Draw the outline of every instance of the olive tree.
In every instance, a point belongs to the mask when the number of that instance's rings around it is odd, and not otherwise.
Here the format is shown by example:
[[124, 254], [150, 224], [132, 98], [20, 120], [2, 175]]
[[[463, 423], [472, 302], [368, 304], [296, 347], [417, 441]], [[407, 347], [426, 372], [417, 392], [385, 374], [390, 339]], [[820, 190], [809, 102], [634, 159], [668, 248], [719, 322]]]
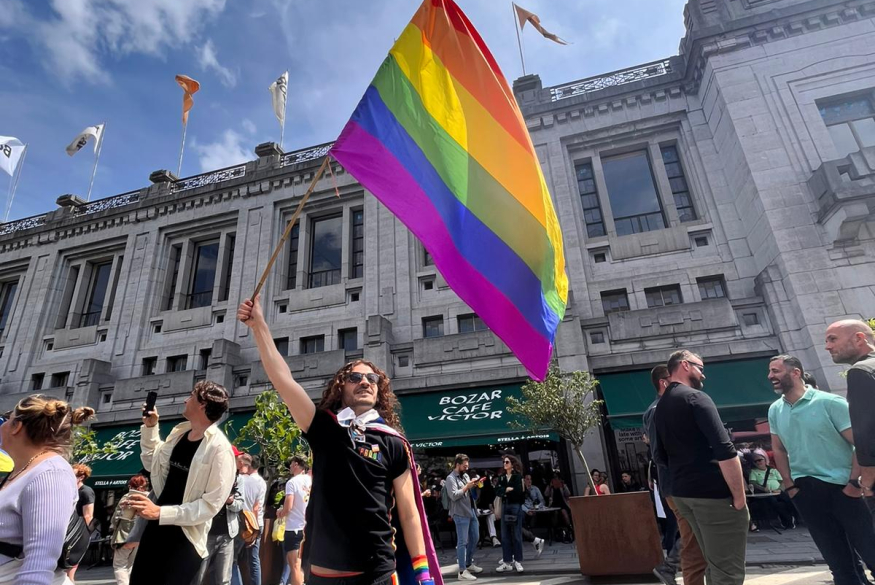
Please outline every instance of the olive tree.
[[530, 380], [522, 386], [522, 399], [507, 397], [508, 411], [519, 416], [523, 421], [516, 423], [519, 428], [542, 429], [551, 429], [573, 446], [587, 473], [587, 481], [592, 483], [591, 472], [581, 448], [588, 432], [602, 423], [601, 405], [603, 401], [594, 399], [595, 388], [598, 382], [588, 371], [563, 372], [556, 366], [551, 366], [545, 379], [541, 382]]

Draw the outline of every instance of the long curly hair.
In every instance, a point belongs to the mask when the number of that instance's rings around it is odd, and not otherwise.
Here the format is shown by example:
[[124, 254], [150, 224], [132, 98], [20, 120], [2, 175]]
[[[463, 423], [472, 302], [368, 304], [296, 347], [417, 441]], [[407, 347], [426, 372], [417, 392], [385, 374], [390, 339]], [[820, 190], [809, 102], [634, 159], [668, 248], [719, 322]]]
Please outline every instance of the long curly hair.
[[386, 424], [403, 433], [399, 417], [400, 406], [397, 398], [391, 389], [389, 377], [383, 371], [370, 361], [360, 359], [348, 363], [336, 372], [324, 391], [318, 408], [338, 412], [343, 406], [342, 401], [343, 387], [347, 376], [355, 366], [362, 364], [371, 368], [381, 378], [378, 384], [377, 399], [375, 408]]

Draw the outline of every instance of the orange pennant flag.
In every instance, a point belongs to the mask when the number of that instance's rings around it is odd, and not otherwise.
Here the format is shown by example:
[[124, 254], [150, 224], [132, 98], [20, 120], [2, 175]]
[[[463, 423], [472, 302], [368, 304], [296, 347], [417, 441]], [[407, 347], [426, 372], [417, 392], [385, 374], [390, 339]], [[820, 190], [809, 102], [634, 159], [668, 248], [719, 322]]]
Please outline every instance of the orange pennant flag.
[[513, 5], [519, 20], [520, 31], [522, 30], [526, 22], [530, 22], [535, 29], [542, 34], [542, 36], [559, 44], [566, 45], [569, 43], [556, 35], [547, 31], [541, 26], [539, 17], [533, 13], [520, 7], [514, 3]]
[[193, 100], [192, 95], [200, 89], [200, 84], [195, 80], [185, 75], [176, 75], [175, 80], [181, 86], [184, 91], [183, 104], [183, 113], [182, 117], [183, 125], [187, 124], [189, 110], [193, 107]]

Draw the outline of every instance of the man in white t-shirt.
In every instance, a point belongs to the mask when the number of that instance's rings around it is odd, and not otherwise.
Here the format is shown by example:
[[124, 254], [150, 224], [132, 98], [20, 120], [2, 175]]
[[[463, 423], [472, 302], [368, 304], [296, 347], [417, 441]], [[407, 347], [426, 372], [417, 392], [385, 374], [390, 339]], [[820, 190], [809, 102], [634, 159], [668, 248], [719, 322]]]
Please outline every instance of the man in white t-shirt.
[[[259, 529], [263, 530], [264, 509], [266, 492], [266, 482], [258, 473], [260, 458], [256, 455], [251, 455], [243, 453], [238, 458], [238, 483], [243, 489], [244, 509], [255, 515], [258, 520]], [[261, 585], [260, 544], [261, 534], [259, 534], [252, 546], [245, 547], [240, 536], [235, 542], [235, 557], [236, 563], [232, 575], [232, 585], [242, 585], [242, 580], [239, 568], [239, 563], [246, 563], [249, 569], [250, 581], [253, 585]]]
[[310, 495], [312, 480], [308, 473], [308, 465], [303, 458], [296, 456], [291, 459], [290, 467], [291, 479], [286, 483], [285, 492], [285, 500], [283, 508], [278, 512], [278, 516], [285, 517], [286, 523], [283, 547], [286, 554], [291, 578], [290, 585], [303, 585], [303, 574], [300, 563], [299, 551], [304, 533], [306, 508]]

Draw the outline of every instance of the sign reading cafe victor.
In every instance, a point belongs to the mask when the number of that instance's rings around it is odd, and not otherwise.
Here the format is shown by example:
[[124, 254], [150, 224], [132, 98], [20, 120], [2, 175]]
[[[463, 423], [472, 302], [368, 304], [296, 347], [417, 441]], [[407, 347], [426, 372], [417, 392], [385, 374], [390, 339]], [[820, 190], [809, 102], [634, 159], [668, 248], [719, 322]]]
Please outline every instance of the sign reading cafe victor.
[[441, 408], [440, 414], [428, 414], [428, 421], [449, 421], [453, 422], [460, 421], [488, 419], [501, 419], [504, 412], [505, 402], [500, 388], [495, 390], [450, 396], [443, 396], [438, 399], [438, 403]]

